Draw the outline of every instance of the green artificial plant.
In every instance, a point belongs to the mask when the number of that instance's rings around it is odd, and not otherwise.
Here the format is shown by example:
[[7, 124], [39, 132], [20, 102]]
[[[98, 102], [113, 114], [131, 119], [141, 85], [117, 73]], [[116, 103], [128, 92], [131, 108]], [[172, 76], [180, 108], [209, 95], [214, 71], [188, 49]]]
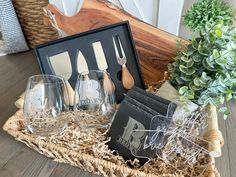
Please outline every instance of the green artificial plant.
[[[236, 98], [236, 28], [232, 26], [233, 15], [230, 16], [232, 9], [224, 3], [222, 4], [221, 0], [200, 0], [197, 4], [193, 6], [185, 17], [185, 23], [190, 20], [190, 14], [195, 13], [200, 15], [192, 19], [194, 22], [191, 27], [200, 31], [199, 37], [195, 37], [186, 45], [182, 46], [181, 50], [178, 52], [174, 62], [169, 64], [168, 68], [170, 75], [170, 81], [177, 89], [181, 95], [181, 100], [184, 102], [188, 100], [191, 100], [202, 106], [213, 105], [217, 107], [227, 101], [233, 98]], [[199, 11], [199, 7], [207, 7], [207, 4], [210, 9], [216, 9], [212, 12], [208, 12], [206, 9], [202, 9], [201, 14], [197, 13]], [[223, 112], [226, 118], [229, 113], [225, 107], [221, 107], [220, 111]], [[221, 14], [221, 18], [215, 19], [216, 14]], [[204, 19], [207, 14], [206, 20], [201, 20], [198, 22], [199, 19]], [[221, 9], [216, 8], [216, 6], [221, 6]]]
[[205, 25], [208, 23], [213, 23], [213, 24], [217, 23], [221, 21], [226, 25], [230, 25], [232, 22], [232, 13], [233, 13], [232, 9], [227, 3], [222, 0], [200, 0], [196, 2], [198, 3], [193, 4], [191, 8], [187, 11], [184, 17], [184, 25], [191, 29], [193, 31], [194, 31], [198, 32], [205, 29]]

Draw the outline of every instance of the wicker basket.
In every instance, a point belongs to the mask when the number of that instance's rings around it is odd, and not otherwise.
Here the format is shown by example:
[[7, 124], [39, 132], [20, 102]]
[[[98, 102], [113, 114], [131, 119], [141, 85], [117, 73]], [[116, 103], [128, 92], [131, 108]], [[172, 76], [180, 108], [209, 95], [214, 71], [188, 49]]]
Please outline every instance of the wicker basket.
[[57, 31], [52, 27], [46, 26], [43, 22], [43, 15], [44, 17], [43, 7], [46, 7], [48, 3], [48, 0], [13, 0], [13, 4], [22, 27], [24, 33], [30, 47], [32, 48], [35, 46], [55, 39], [58, 38]]
[[[4, 130], [15, 138], [15, 139], [24, 143], [29, 147], [50, 158], [57, 162], [70, 164], [70, 165], [79, 167], [84, 170], [107, 177], [150, 177], [166, 176], [167, 177], [184, 177], [185, 175], [181, 174], [173, 169], [169, 171], [168, 166], [164, 166], [163, 162], [156, 161], [152, 164], [151, 168], [147, 168], [139, 169], [132, 168], [120, 160], [120, 158], [110, 157], [114, 155], [109, 154], [103, 155], [103, 152], [98, 152], [97, 153], [98, 149], [103, 150], [107, 152], [106, 146], [104, 144], [100, 144], [100, 132], [95, 132], [91, 134], [87, 133], [87, 134], [81, 132], [74, 123], [69, 124], [69, 128], [66, 129], [63, 134], [55, 137], [48, 138], [38, 137], [31, 134], [25, 129], [23, 113], [21, 108], [17, 113], [10, 118], [8, 120], [3, 127]], [[206, 169], [201, 176], [204, 177], [217, 177], [218, 173], [214, 163], [214, 157], [207, 160]], [[90, 143], [96, 139], [98, 144], [89, 150], [81, 148], [86, 142]], [[165, 168], [164, 173], [160, 174], [157, 170]], [[81, 139], [73, 138], [77, 133]], [[89, 137], [94, 139], [86, 139]]]
[[[47, 138], [31, 135], [25, 128], [25, 123], [22, 108], [22, 106], [14, 115], [7, 120], [3, 127], [4, 130], [15, 138], [15, 139], [24, 143], [29, 147], [54, 160], [61, 163], [66, 163], [70, 165], [79, 167], [84, 170], [107, 177], [113, 177], [117, 176], [128, 177], [156, 177], [160, 176], [173, 177], [182, 177], [187, 176], [182, 174], [160, 160], [156, 160], [142, 168], [132, 168], [122, 161], [120, 156], [113, 155], [113, 151], [109, 150], [106, 144], [110, 139], [106, 136], [104, 131], [95, 130], [90, 132], [79, 128], [74, 119], [74, 113], [72, 112], [67, 114], [67, 120], [70, 120], [68, 126], [62, 134]], [[220, 176], [215, 166], [215, 158], [207, 156], [205, 158], [200, 160], [196, 169], [196, 171], [203, 169], [201, 176], [204, 177], [218, 177]], [[149, 86], [148, 91], [153, 91], [159, 88], [159, 86], [166, 80], [164, 79], [157, 84], [152, 86]], [[213, 137], [213, 140], [222, 141], [223, 143], [223, 138]], [[192, 167], [186, 170], [192, 172], [195, 171], [195, 167]], [[207, 106], [208, 111], [216, 112], [216, 110], [211, 110]], [[21, 101], [22, 103], [23, 98], [20, 98], [17, 102]], [[204, 163], [200, 162], [200, 161], [204, 161]]]

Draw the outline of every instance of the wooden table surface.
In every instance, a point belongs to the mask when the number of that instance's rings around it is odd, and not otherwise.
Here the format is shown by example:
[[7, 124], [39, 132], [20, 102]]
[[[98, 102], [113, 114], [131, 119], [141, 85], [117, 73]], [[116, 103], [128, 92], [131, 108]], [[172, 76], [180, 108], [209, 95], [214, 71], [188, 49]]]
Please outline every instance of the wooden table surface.
[[[98, 176], [87, 172], [85, 172], [76, 167], [71, 166], [54, 162], [50, 159], [32, 150], [22, 143], [17, 141], [12, 137], [6, 133], [1, 128], [0, 133], [0, 177], [78, 177], [93, 177]], [[25, 89], [28, 77], [40, 73], [37, 61], [32, 51], [28, 52], [0, 57], [0, 126], [2, 127], [6, 120], [18, 110], [13, 104], [18, 97]], [[223, 156], [217, 159], [217, 167], [222, 177], [236, 177], [236, 122], [235, 118], [236, 114], [236, 101], [233, 101], [228, 104], [231, 114], [229, 118], [225, 121], [223, 120], [222, 115], [219, 114], [219, 124], [225, 140], [225, 144], [222, 150]]]

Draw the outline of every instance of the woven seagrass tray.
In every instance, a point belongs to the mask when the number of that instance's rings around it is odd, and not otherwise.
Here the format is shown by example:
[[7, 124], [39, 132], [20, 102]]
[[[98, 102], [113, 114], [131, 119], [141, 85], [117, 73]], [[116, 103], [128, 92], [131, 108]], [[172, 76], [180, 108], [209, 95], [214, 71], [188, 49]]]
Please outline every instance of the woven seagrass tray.
[[[78, 125], [75, 123], [74, 118], [75, 117], [73, 112], [69, 113], [66, 118], [69, 120], [69, 125], [61, 134], [48, 137], [41, 137], [30, 134], [25, 128], [23, 113], [22, 109], [19, 109], [14, 115], [7, 120], [3, 127], [4, 130], [15, 138], [15, 139], [24, 143], [29, 147], [54, 160], [61, 163], [66, 163], [70, 165], [79, 167], [84, 170], [107, 177], [113, 177], [117, 176], [128, 177], [144, 177], [148, 176], [152, 177], [163, 176], [184, 176], [188, 177], [201, 175], [202, 176], [211, 177], [215, 177], [219, 176], [214, 162], [214, 158], [208, 156], [201, 159], [194, 166], [188, 167], [182, 167], [183, 173], [180, 171], [176, 171], [176, 169], [160, 160], [156, 159], [149, 162], [143, 166], [137, 166], [136, 162], [131, 162], [135, 165], [132, 167], [126, 164], [122, 157], [118, 155], [114, 155], [113, 151], [109, 150], [106, 143], [111, 139], [105, 135], [107, 130], [100, 129], [94, 130], [89, 130], [80, 129]], [[181, 164], [181, 160], [175, 163]]]
[[[57, 162], [70, 164], [70, 165], [79, 167], [84, 170], [107, 177], [106, 176], [112, 177], [114, 176], [135, 177], [154, 176], [152, 177], [161, 176], [185, 176], [177, 172], [172, 168], [161, 161], [156, 160], [143, 167], [139, 168], [131, 168], [130, 166], [126, 165], [122, 157], [113, 155], [111, 151], [107, 147], [104, 143], [110, 140], [105, 137], [102, 131], [92, 132], [89, 133], [79, 130], [74, 123], [71, 122], [68, 128], [60, 135], [56, 137], [44, 138], [46, 137], [38, 137], [28, 133], [24, 126], [24, 120], [21, 109], [6, 122], [3, 128], [6, 131], [15, 138], [15, 139], [24, 143], [29, 147], [50, 158]], [[205, 171], [202, 176], [218, 176], [218, 173], [214, 165], [214, 159], [210, 158], [209, 159], [205, 159], [208, 163]], [[191, 169], [192, 171], [186, 176], [191, 176], [191, 173], [195, 175], [195, 171], [200, 170], [206, 167], [197, 167]], [[201, 166], [200, 162], [198, 166]]]

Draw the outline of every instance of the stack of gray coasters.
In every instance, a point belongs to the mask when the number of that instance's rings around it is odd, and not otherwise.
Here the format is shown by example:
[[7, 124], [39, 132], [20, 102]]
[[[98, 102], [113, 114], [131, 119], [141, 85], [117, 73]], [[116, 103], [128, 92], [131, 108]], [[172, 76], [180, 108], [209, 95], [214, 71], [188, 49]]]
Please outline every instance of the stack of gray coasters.
[[[155, 120], [155, 125], [164, 129], [168, 129], [172, 120], [173, 115], [177, 106], [177, 105], [168, 100], [165, 99], [145, 91], [137, 87], [133, 87], [126, 95], [124, 100], [121, 103], [110, 129], [107, 135], [112, 138], [108, 143], [109, 148], [116, 151], [126, 160], [133, 160], [136, 158], [140, 160], [140, 164], [144, 164], [149, 159], [145, 157], [156, 157], [156, 150], [151, 148], [145, 148], [145, 143], [150, 134], [150, 131], [156, 132], [155, 131], [157, 127], [153, 126], [153, 120]], [[164, 134], [159, 134], [157, 135], [154, 143], [157, 145], [163, 143]], [[136, 154], [133, 153], [136, 152]]]

